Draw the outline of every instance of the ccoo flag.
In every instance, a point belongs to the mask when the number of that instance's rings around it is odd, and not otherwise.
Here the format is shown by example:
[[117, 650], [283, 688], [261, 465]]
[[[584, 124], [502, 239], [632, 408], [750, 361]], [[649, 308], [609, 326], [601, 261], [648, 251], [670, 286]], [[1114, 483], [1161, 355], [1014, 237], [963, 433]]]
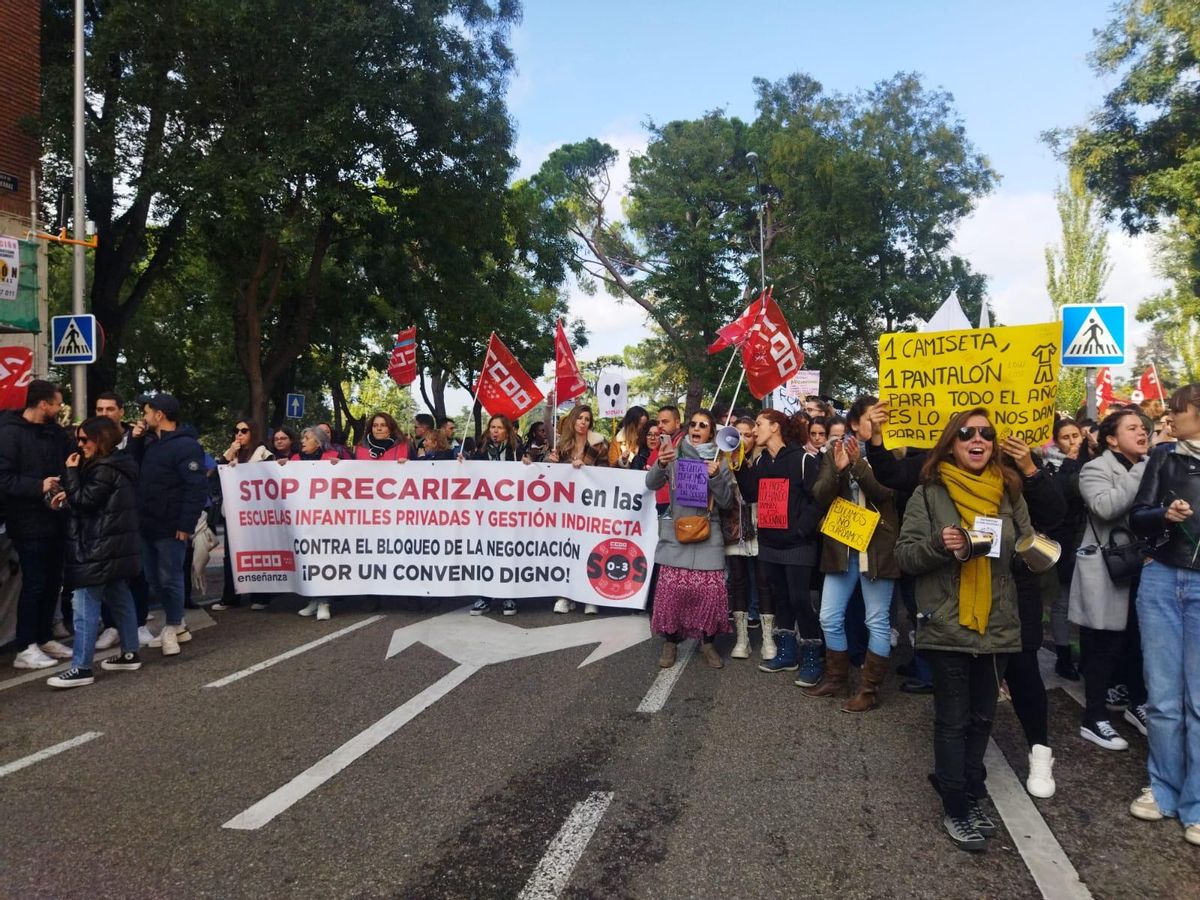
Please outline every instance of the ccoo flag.
[[761, 399], [793, 377], [803, 366], [805, 357], [781, 311], [768, 290], [763, 299], [758, 316], [749, 328], [741, 349], [748, 385], [753, 395]]
[[1139, 380], [1139, 390], [1142, 394], [1143, 400], [1165, 400], [1166, 398], [1153, 366], [1147, 366], [1143, 374]]
[[534, 381], [520, 365], [508, 349], [493, 332], [490, 337], [481, 373], [476, 386], [476, 394], [483, 407], [492, 415], [504, 415], [514, 421], [538, 404], [544, 397]]
[[555, 344], [555, 382], [554, 399], [556, 404], [561, 404], [580, 396], [586, 392], [587, 386], [582, 377], [572, 350], [564, 331], [561, 320], [556, 323]]
[[745, 342], [749, 330], [763, 309], [770, 292], [769, 290], [754, 301], [733, 321], [720, 328], [717, 333], [718, 337], [707, 349], [708, 354], [714, 354], [732, 346], [740, 346]]
[[399, 386], [411, 385], [417, 376], [416, 353], [416, 328], [413, 326], [398, 333], [389, 361], [388, 373]]

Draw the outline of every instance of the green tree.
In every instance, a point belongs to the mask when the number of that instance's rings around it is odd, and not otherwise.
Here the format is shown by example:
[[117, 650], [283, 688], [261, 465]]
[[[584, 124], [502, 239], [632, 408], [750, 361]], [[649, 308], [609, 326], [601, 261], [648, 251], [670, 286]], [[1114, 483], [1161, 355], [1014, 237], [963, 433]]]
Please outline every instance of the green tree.
[[1163, 293], [1142, 302], [1137, 313], [1138, 320], [1152, 325], [1152, 343], [1169, 352], [1140, 364], [1145, 365], [1152, 361], [1160, 368], [1159, 375], [1166, 387], [1168, 382], [1194, 383], [1200, 380], [1200, 299], [1193, 288], [1200, 280], [1193, 262], [1193, 239], [1179, 226], [1164, 233], [1160, 239], [1156, 257], [1158, 274], [1171, 284]]
[[[1056, 190], [1055, 197], [1061, 225], [1060, 245], [1056, 248], [1046, 246], [1045, 251], [1047, 289], [1058, 318], [1061, 319], [1061, 308], [1067, 304], [1095, 304], [1103, 301], [1103, 289], [1112, 269], [1108, 251], [1108, 236], [1094, 197], [1087, 189], [1082, 171], [1070, 170], [1067, 186], [1060, 185]], [[1064, 367], [1060, 372], [1059, 408], [1074, 411], [1086, 402], [1087, 370], [1082, 367]]]
[[1097, 44], [1090, 61], [1098, 74], [1108, 79], [1120, 77], [1086, 127], [1047, 135], [1053, 144], [1064, 147], [1070, 165], [1083, 171], [1089, 188], [1101, 197], [1108, 211], [1119, 214], [1123, 226], [1131, 233], [1156, 229], [1165, 217], [1175, 217], [1194, 243], [1200, 236], [1200, 170], [1194, 165], [1200, 139], [1200, 88], [1194, 75], [1200, 48], [1200, 8], [1194, 0], [1121, 0], [1108, 27], [1097, 33]]
[[[916, 75], [902, 73], [854, 95], [827, 94], [816, 80], [799, 73], [777, 82], [756, 79], [758, 114], [751, 137], [764, 161], [769, 217], [767, 240], [768, 280], [776, 283], [775, 295], [807, 354], [806, 366], [822, 371], [822, 389], [833, 393], [873, 387], [878, 335], [926, 318], [954, 290], [966, 309], [978, 315], [986, 280], [949, 250], [957, 226], [995, 182], [995, 174], [969, 141], [948, 93], [924, 89]], [[747, 276], [756, 276], [756, 261], [747, 260]]]

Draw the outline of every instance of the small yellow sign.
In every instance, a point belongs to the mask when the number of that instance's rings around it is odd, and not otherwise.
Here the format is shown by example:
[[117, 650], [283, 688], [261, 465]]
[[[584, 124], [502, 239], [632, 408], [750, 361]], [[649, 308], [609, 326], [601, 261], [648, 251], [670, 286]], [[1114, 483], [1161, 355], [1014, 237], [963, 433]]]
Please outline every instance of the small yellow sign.
[[954, 414], [977, 407], [984, 407], [1001, 440], [1013, 434], [1032, 447], [1051, 439], [1056, 406], [1060, 360], [1061, 326], [1056, 323], [1044, 324], [922, 333], [890, 333], [880, 336], [879, 398], [889, 405], [889, 420], [883, 431], [884, 446], [890, 450], [899, 447], [932, 448]]
[[860, 552], [865, 552], [880, 519], [880, 513], [865, 507], [859, 506], [839, 496], [834, 501], [827, 513], [821, 527], [821, 533], [834, 539]]

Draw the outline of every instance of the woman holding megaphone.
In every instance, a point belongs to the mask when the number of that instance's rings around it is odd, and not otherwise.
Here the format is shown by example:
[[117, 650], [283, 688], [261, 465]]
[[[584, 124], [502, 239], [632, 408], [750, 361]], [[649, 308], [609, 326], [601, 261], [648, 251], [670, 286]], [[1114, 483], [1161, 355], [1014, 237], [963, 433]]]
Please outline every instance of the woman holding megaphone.
[[[675, 664], [678, 643], [685, 638], [698, 639], [703, 660], [714, 669], [724, 665], [712, 641], [717, 634], [729, 631], [724, 545], [718, 516], [735, 502], [735, 486], [726, 461], [720, 458], [714, 439], [715, 420], [711, 412], [701, 409], [689, 416], [686, 439], [675, 445], [669, 440], [663, 442], [656, 461], [647, 471], [645, 484], [652, 492], [669, 485], [670, 505], [660, 519], [656, 561], [659, 565], [651, 624], [653, 632], [665, 636], [659, 666], [669, 668]], [[698, 492], [695, 478], [684, 476], [685, 467], [706, 476]]]
[[932, 665], [934, 689], [934, 782], [944, 806], [943, 827], [959, 849], [979, 851], [998, 829], [981, 805], [987, 797], [983, 759], [1009, 654], [1020, 652], [1022, 645], [1016, 593], [1010, 569], [1017, 538], [1032, 531], [1019, 472], [999, 463], [996, 432], [984, 409], [974, 409], [954, 415], [921, 467], [920, 484], [909, 501], [894, 552], [903, 572], [916, 576], [916, 604], [929, 623], [917, 633], [917, 645]]

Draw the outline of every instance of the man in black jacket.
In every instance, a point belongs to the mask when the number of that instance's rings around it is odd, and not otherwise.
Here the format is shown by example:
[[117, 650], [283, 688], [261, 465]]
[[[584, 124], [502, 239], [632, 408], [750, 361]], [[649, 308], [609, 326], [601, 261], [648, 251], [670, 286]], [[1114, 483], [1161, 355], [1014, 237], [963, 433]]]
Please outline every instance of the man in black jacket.
[[49, 508], [44, 499], [47, 492], [57, 492], [67, 456], [73, 451], [69, 434], [56, 423], [63, 400], [61, 391], [56, 384], [36, 379], [28, 385], [25, 410], [4, 412], [0, 421], [0, 498], [4, 507], [7, 532], [17, 551], [22, 571], [22, 586], [18, 604], [16, 639], [20, 651], [13, 662], [15, 668], [38, 669], [54, 665], [57, 659], [70, 659], [70, 649], [52, 639], [53, 614], [61, 592], [65, 538], [63, 517]]
[[191, 640], [191, 634], [183, 623], [184, 605], [183, 569], [187, 546], [204, 503], [206, 486], [203, 450], [191, 425], [179, 425], [180, 403], [168, 393], [138, 398], [143, 405], [144, 417], [133, 429], [130, 444], [141, 466], [138, 484], [138, 512], [144, 573], [152, 594], [158, 598], [164, 609], [166, 623], [160, 635], [150, 643], [150, 647], [161, 647], [164, 656], [180, 653], [180, 644]]

